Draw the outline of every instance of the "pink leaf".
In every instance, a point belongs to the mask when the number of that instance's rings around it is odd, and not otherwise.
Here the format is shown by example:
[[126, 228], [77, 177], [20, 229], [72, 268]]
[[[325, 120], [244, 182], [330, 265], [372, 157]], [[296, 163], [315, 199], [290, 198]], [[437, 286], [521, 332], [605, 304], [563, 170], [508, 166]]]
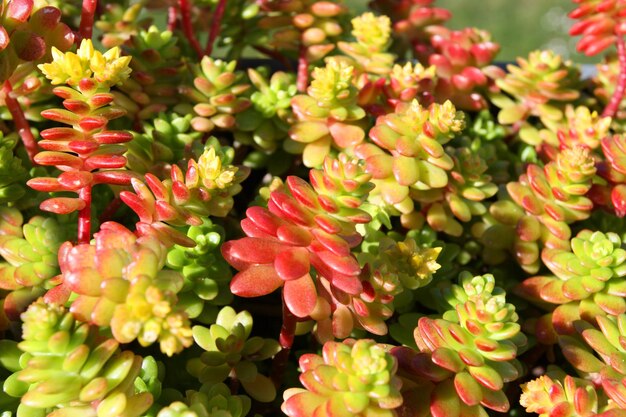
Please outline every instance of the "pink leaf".
[[304, 275], [309, 273], [310, 268], [309, 253], [307, 249], [295, 247], [284, 250], [275, 257], [274, 264], [276, 270], [281, 279], [286, 281], [295, 280], [304, 276]]
[[232, 293], [238, 296], [245, 297], [256, 297], [266, 295], [271, 293], [282, 286], [284, 282], [278, 275], [272, 265], [255, 265], [235, 275], [232, 280], [230, 286]]
[[296, 316], [301, 318], [308, 317], [314, 310], [317, 300], [317, 294], [314, 282], [309, 274], [307, 274], [299, 279], [285, 282], [284, 289], [284, 296], [285, 302], [290, 311]]

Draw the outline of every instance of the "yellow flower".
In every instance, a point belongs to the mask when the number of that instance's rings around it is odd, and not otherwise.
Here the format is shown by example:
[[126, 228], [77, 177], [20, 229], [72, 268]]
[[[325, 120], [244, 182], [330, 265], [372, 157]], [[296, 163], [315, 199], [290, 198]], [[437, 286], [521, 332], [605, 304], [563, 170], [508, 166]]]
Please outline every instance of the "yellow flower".
[[384, 50], [389, 43], [391, 28], [391, 22], [388, 16], [375, 16], [373, 13], [369, 12], [361, 15], [351, 20], [353, 28], [352, 33], [359, 43], [378, 51]]
[[53, 85], [64, 84], [75, 86], [83, 79], [94, 79], [102, 87], [110, 87], [124, 81], [129, 77], [131, 70], [128, 66], [132, 57], [120, 56], [121, 50], [116, 46], [103, 54], [95, 49], [91, 41], [87, 39], [82, 41], [77, 53], [69, 52], [64, 53], [53, 47], [52, 52], [53, 59], [51, 63], [38, 65], [40, 69]]
[[347, 99], [351, 95], [351, 91], [354, 68], [343, 61], [334, 59], [329, 59], [325, 67], [321, 67], [315, 68], [312, 75], [313, 79], [308, 90], [309, 95], [320, 102], [326, 103], [330, 103], [337, 99]]
[[200, 157], [197, 164], [199, 180], [200, 180], [203, 186], [211, 190], [214, 189], [224, 189], [232, 184], [238, 169], [237, 167], [230, 165], [226, 167], [222, 167], [222, 161], [219, 155], [217, 155], [214, 148], [210, 146]]

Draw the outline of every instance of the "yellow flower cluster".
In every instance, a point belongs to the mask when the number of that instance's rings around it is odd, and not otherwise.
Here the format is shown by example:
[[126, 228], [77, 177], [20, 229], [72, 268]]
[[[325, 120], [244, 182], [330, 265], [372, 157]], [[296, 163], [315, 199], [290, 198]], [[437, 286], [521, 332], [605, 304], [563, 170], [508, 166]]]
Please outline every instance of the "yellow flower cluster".
[[360, 44], [372, 48], [373, 50], [380, 51], [386, 49], [390, 40], [391, 24], [389, 17], [385, 16], [375, 16], [373, 13], [369, 12], [361, 15], [355, 18], [351, 21], [353, 27], [352, 34]]
[[52, 62], [38, 65], [38, 67], [53, 85], [64, 84], [76, 87], [82, 79], [92, 79], [102, 87], [107, 88], [122, 82], [129, 77], [131, 70], [129, 64], [131, 60], [131, 56], [120, 56], [121, 52], [120, 47], [114, 47], [103, 54], [95, 49], [91, 40], [84, 39], [76, 53], [70, 52], [62, 52], [56, 48], [52, 47]]

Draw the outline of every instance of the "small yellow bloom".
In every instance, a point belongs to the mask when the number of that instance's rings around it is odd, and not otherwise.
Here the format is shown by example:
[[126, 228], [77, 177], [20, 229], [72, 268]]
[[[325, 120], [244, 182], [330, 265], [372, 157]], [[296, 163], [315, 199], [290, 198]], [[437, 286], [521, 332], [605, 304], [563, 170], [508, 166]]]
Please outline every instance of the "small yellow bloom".
[[129, 77], [131, 70], [128, 66], [132, 57], [120, 56], [121, 50], [116, 46], [103, 54], [95, 49], [91, 41], [87, 39], [82, 41], [76, 53], [70, 52], [64, 53], [53, 47], [52, 52], [53, 59], [51, 63], [38, 65], [40, 69], [53, 85], [64, 84], [75, 86], [83, 79], [93, 79], [103, 87], [110, 87], [124, 81]]
[[391, 22], [388, 16], [375, 16], [372, 12], [367, 12], [355, 18], [351, 21], [353, 27], [352, 34], [357, 40], [360, 43], [375, 50], [380, 51], [385, 49], [389, 42], [391, 30]]
[[222, 165], [222, 161], [219, 155], [217, 155], [214, 148], [210, 147], [202, 154], [198, 160], [198, 176], [203, 186], [211, 190], [214, 189], [222, 189], [226, 188], [232, 184], [238, 169], [237, 167], [231, 165], [224, 167]]
[[312, 74], [313, 80], [308, 90], [309, 95], [315, 99], [322, 102], [328, 103], [338, 99], [344, 99], [349, 97], [354, 73], [354, 68], [342, 60], [333, 59], [329, 59], [325, 67], [319, 67], [314, 69]]

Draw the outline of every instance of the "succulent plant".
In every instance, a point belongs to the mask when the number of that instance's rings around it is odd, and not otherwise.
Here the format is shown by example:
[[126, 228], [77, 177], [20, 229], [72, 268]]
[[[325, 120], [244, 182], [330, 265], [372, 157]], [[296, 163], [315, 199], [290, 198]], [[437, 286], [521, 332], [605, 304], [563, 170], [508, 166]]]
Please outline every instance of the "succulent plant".
[[624, 16], [626, 13], [626, 5], [620, 2], [610, 2], [598, 0], [574, 0], [572, 1], [579, 6], [569, 14], [569, 18], [581, 20], [573, 25], [570, 29], [570, 35], [575, 36], [582, 36], [578, 43], [577, 49], [587, 55], [596, 55], [615, 43], [617, 38], [626, 34], [626, 28], [624, 28]]
[[425, 109], [415, 100], [411, 103], [401, 103], [396, 107], [395, 112], [379, 117], [375, 126], [370, 130], [370, 137], [374, 143], [366, 143], [358, 146], [355, 150], [356, 155], [365, 161], [366, 171], [372, 174], [372, 181], [376, 186], [370, 195], [370, 203], [387, 207], [394, 213], [409, 214], [414, 210], [414, 204], [410, 196], [411, 189], [420, 189], [425, 190], [445, 187], [448, 182], [447, 171], [453, 168], [454, 162], [442, 146], [452, 139], [464, 127], [462, 114], [458, 112], [452, 103], [434, 104]]
[[192, 330], [195, 342], [205, 351], [200, 356], [189, 361], [187, 365], [188, 372], [198, 379], [201, 383], [210, 385], [222, 382], [228, 377], [238, 380], [250, 397], [262, 402], [268, 402], [273, 401], [276, 395], [276, 390], [270, 379], [259, 372], [256, 363], [273, 357], [280, 349], [278, 342], [272, 339], [266, 339], [256, 336], [250, 337], [253, 323], [252, 316], [246, 310], [238, 313], [229, 305], [220, 310], [216, 323], [207, 328], [202, 326], [194, 326]]
[[201, 216], [226, 216], [233, 206], [233, 196], [241, 191], [241, 183], [249, 174], [249, 168], [231, 165], [234, 153], [232, 148], [221, 147], [214, 137], [206, 145], [204, 151], [197, 160], [189, 159], [185, 175], [176, 164], [171, 167], [170, 179], [161, 181], [154, 175], [149, 173], [145, 175], [145, 183], [137, 179], [131, 181], [135, 193], [124, 191], [120, 193], [120, 198], [138, 214], [139, 220], [138, 226], [141, 234], [158, 233], [164, 241], [194, 247], [194, 242], [171, 226], [202, 225]]
[[[495, 287], [495, 281], [492, 275], [474, 276], [467, 272], [462, 272], [459, 277], [460, 286], [451, 286], [448, 302], [452, 308], [443, 314], [443, 318], [435, 319], [424, 317], [420, 318], [415, 333], [415, 340], [421, 352], [429, 353], [433, 363], [451, 373], [454, 384], [440, 383], [434, 391], [431, 401], [440, 401], [453, 387], [456, 392], [453, 409], [458, 410], [461, 402], [470, 407], [480, 404], [486, 407], [502, 412], [508, 410], [509, 403], [502, 389], [504, 383], [517, 379], [522, 373], [521, 364], [515, 359], [518, 351], [526, 345], [526, 338], [517, 322], [518, 317], [514, 306], [506, 302], [505, 293], [502, 289]], [[427, 372], [427, 366], [422, 372]]]
[[270, 31], [269, 46], [275, 51], [296, 51], [308, 62], [314, 62], [320, 60], [335, 48], [334, 41], [343, 31], [340, 19], [347, 9], [342, 1], [332, 2], [313, 0], [296, 1], [290, 0], [285, 2], [269, 1], [264, 3], [263, 12], [257, 25]]
[[409, 103], [416, 99], [424, 108], [429, 106], [435, 101], [434, 92], [437, 80], [436, 71], [436, 66], [425, 67], [418, 63], [407, 62], [403, 65], [395, 64], [388, 76], [388, 83], [382, 88], [391, 111], [400, 103]]
[[89, 242], [91, 221], [91, 194], [93, 186], [100, 184], [128, 185], [133, 174], [122, 171], [127, 160], [122, 156], [126, 148], [120, 144], [132, 140], [132, 135], [126, 131], [106, 129], [109, 121], [124, 115], [124, 110], [110, 105], [114, 98], [109, 92], [111, 87], [127, 78], [130, 72], [128, 67], [131, 57], [121, 57], [119, 48], [114, 48], [103, 54], [93, 48], [91, 40], [83, 40], [77, 52], [62, 53], [56, 48], [52, 49], [53, 59], [51, 63], [41, 64], [39, 68], [53, 84], [68, 84], [54, 89], [54, 94], [63, 99], [65, 109], [47, 109], [41, 115], [46, 118], [72, 127], [52, 127], [41, 132], [42, 140], [37, 144], [45, 150], [34, 156], [36, 164], [60, 167], [64, 172], [57, 177], [40, 177], [31, 179], [27, 184], [36, 191], [77, 193], [79, 197], [52, 197], [41, 203], [40, 209], [58, 214], [67, 214], [79, 210], [79, 241]]
[[28, 173], [22, 164], [22, 160], [14, 154], [13, 150], [17, 142], [13, 135], [5, 136], [0, 132], [0, 204], [11, 205], [19, 200], [25, 194], [26, 190], [20, 183], [27, 177]]
[[375, 16], [372, 12], [367, 12], [351, 20], [352, 26], [352, 34], [357, 42], [338, 42], [337, 46], [342, 52], [350, 57], [349, 63], [354, 66], [357, 75], [363, 73], [377, 75], [385, 75], [390, 71], [395, 57], [386, 51], [390, 43], [391, 21], [387, 16]]
[[237, 140], [244, 144], [251, 145], [265, 152], [273, 152], [281, 146], [283, 141], [287, 138], [290, 125], [294, 118], [291, 108], [291, 100], [297, 93], [295, 78], [292, 74], [284, 72], [276, 72], [268, 79], [260, 72], [249, 68], [248, 73], [251, 82], [256, 90], [250, 95], [251, 106], [243, 112], [238, 114], [236, 118], [238, 131], [234, 135]]
[[365, 139], [365, 128], [367, 124], [365, 111], [357, 105], [357, 89], [353, 84], [353, 67], [340, 60], [330, 59], [324, 68], [316, 68], [313, 72], [313, 79], [306, 95], [302, 94], [294, 97], [292, 101], [292, 106], [296, 121], [289, 131], [291, 142], [286, 142], [287, 150], [291, 152], [302, 152], [303, 163], [308, 167], [320, 167], [332, 148], [349, 152]]
[[436, 231], [441, 231], [454, 236], [460, 236], [464, 230], [460, 222], [469, 222], [473, 216], [483, 215], [488, 211], [483, 201], [495, 195], [498, 189], [486, 172], [488, 168], [486, 163], [478, 154], [473, 152], [468, 147], [454, 148], [448, 147], [445, 154], [451, 156], [454, 162], [454, 166], [449, 172], [449, 178], [446, 187], [423, 190], [411, 190], [410, 194], [412, 198], [420, 203], [426, 212], [426, 219], [429, 225]]
[[21, 369], [10, 376], [4, 383], [4, 390], [10, 395], [22, 398], [16, 415], [31, 417], [46, 415], [57, 416], [76, 414], [92, 417], [114, 414], [139, 417], [152, 405], [152, 396], [147, 393], [135, 393], [134, 382], [140, 372], [142, 358], [129, 351], [120, 351], [118, 341], [100, 337], [96, 328], [77, 321], [62, 307], [39, 300], [31, 305], [23, 315], [23, 340], [17, 346], [24, 352], [20, 358]]
[[94, 235], [96, 243], [74, 245], [66, 241], [59, 250], [59, 260], [62, 276], [60, 285], [47, 294], [47, 300], [67, 301], [70, 291], [77, 295], [71, 299], [70, 311], [80, 321], [106, 327], [110, 326], [115, 339], [122, 343], [128, 343], [137, 339], [144, 347], [158, 341], [163, 352], [170, 356], [191, 345], [191, 331], [187, 315], [177, 304], [177, 294], [183, 286], [183, 276], [177, 272], [164, 269], [167, 248], [154, 236], [136, 237], [131, 231], [116, 223], [108, 222], [102, 224], [99, 232]]
[[626, 281], [622, 278], [626, 273], [626, 251], [621, 246], [621, 239], [614, 233], [593, 232], [589, 230], [584, 230], [571, 240], [571, 249], [545, 248], [542, 253], [542, 260], [555, 276], [540, 276], [527, 279], [522, 285], [522, 290], [529, 295], [559, 306], [552, 317], [557, 332], [572, 332], [572, 322], [569, 318], [578, 316], [594, 324], [597, 316], [626, 314], [626, 304], [623, 299], [625, 293]]
[[109, 3], [104, 6], [104, 12], [94, 26], [104, 34], [102, 41], [103, 46], [110, 48], [123, 45], [128, 42], [132, 36], [136, 36], [142, 29], [146, 29], [149, 25], [151, 19], [147, 18], [140, 18], [140, 14], [144, 7], [143, 3], [136, 3], [126, 7], [123, 4]]
[[184, 308], [189, 317], [208, 324], [215, 322], [218, 306], [228, 305], [232, 302], [233, 296], [229, 290], [229, 286], [232, 276], [228, 263], [223, 258], [219, 250], [224, 238], [224, 228], [204, 218], [202, 225], [189, 227], [186, 235], [196, 243], [194, 247], [185, 247], [176, 245], [169, 250], [166, 261], [168, 267], [182, 273], [185, 279], [183, 287], [178, 295], [178, 305]]
[[22, 214], [17, 209], [3, 208], [0, 212], [0, 253], [6, 262], [0, 263], [0, 288], [7, 290], [17, 290], [23, 288], [39, 287], [49, 289], [55, 285], [53, 278], [59, 273], [57, 257], [57, 252], [62, 243], [65, 235], [63, 228], [54, 218], [46, 218], [42, 216], [32, 217], [25, 225]]
[[[305, 318], [313, 312], [318, 302], [317, 280], [325, 279], [331, 286], [349, 294], [356, 295], [364, 289], [360, 280], [361, 269], [350, 249], [361, 243], [361, 238], [354, 225], [370, 221], [370, 215], [359, 208], [372, 186], [368, 181], [370, 177], [364, 170], [363, 164], [342, 154], [338, 159], [326, 158], [323, 170], [311, 170], [309, 174], [312, 186], [300, 178], [293, 176], [287, 177], [286, 184], [271, 192], [267, 209], [255, 206], [248, 209], [241, 226], [248, 237], [224, 243], [222, 247], [224, 258], [240, 272], [233, 277], [230, 290], [236, 295], [250, 297], [266, 295], [283, 286], [283, 296], [287, 307], [296, 317]], [[317, 279], [312, 278], [311, 267], [315, 268]]]
[[61, 22], [61, 12], [58, 8], [30, 0], [1, 0], [0, 9], [0, 83], [6, 82], [18, 66], [23, 63], [42, 61], [50, 57], [51, 48], [56, 47], [62, 50], [70, 49], [74, 41], [74, 34], [67, 25]]
[[[205, 55], [200, 64], [191, 65], [191, 70], [194, 76], [193, 86], [185, 85], [180, 87], [181, 94], [185, 95], [194, 103], [193, 110], [195, 116], [191, 122], [193, 127], [196, 131], [208, 133], [216, 129], [230, 130], [234, 129], [236, 122], [235, 116], [246, 109], [251, 105], [250, 101], [242, 96], [251, 86], [242, 82], [244, 74], [236, 70], [237, 61], [226, 62], [221, 60], [215, 60]], [[174, 109], [181, 113], [188, 113], [185, 108], [179, 106], [180, 110]]]
[[119, 85], [113, 92], [116, 104], [127, 111], [126, 116], [132, 119], [147, 119], [157, 113], [166, 111], [178, 102], [178, 85], [181, 81], [182, 63], [180, 62], [181, 52], [177, 44], [177, 39], [171, 31], [159, 31], [155, 25], [146, 30], [141, 30], [127, 41], [126, 53], [134, 57], [130, 64], [132, 72], [129, 78]]
[[284, 395], [285, 399], [281, 410], [290, 417], [311, 417], [323, 412], [330, 416], [340, 417], [377, 415], [383, 417], [397, 416], [394, 410], [402, 404], [402, 397], [399, 391], [402, 382], [395, 375], [397, 367], [396, 359], [389, 354], [383, 345], [376, 344], [373, 340], [361, 339], [341, 343], [330, 341], [324, 344], [322, 356], [314, 354], [305, 354], [301, 356], [299, 362], [302, 373], [299, 379], [305, 389], [295, 388], [288, 389]]
[[535, 413], [543, 417], [565, 416], [570, 417], [614, 416], [621, 416], [624, 411], [607, 404], [601, 406], [601, 400], [592, 383], [583, 379], [566, 376], [563, 381], [551, 379], [549, 375], [544, 375], [523, 385], [520, 403], [529, 413]]
[[187, 393], [185, 402], [177, 401], [160, 410], [157, 417], [245, 417], [250, 410], [251, 406], [250, 400], [247, 396], [237, 395], [231, 395], [230, 390], [225, 384], [220, 383], [210, 386], [204, 384], [200, 392], [192, 391]]
[[[508, 192], [513, 201], [524, 210], [525, 214], [515, 219], [517, 237], [514, 246], [515, 256], [520, 264], [527, 272], [534, 273], [538, 271], [540, 246], [552, 249], [567, 248], [571, 237], [570, 223], [586, 219], [594, 205], [585, 195], [591, 187], [592, 178], [596, 172], [593, 159], [586, 147], [577, 147], [573, 149], [566, 149], [557, 155], [556, 161], [549, 162], [543, 169], [531, 163], [526, 169], [526, 173], [521, 175], [518, 182], [507, 183]], [[512, 211], [504, 208], [498, 216], [503, 219]]]
[[488, 106], [486, 94], [497, 90], [495, 82], [504, 75], [503, 70], [494, 65], [490, 65], [499, 51], [499, 45], [491, 40], [489, 32], [470, 27], [460, 31], [453, 31], [441, 26], [436, 26], [430, 32], [430, 42], [434, 51], [424, 56], [418, 52], [418, 58], [436, 68], [437, 82], [435, 89], [436, 102], [442, 102], [448, 100], [452, 101], [457, 108], [464, 110], [479, 110], [484, 109]]
[[495, 105], [501, 109], [498, 115], [498, 121], [505, 125], [521, 124], [520, 129], [520, 138], [531, 145], [538, 145], [537, 141], [541, 136], [535, 127], [525, 121], [530, 117], [538, 117], [543, 125], [555, 133], [563, 117], [564, 104], [579, 99], [581, 86], [579, 69], [569, 61], [564, 61], [561, 56], [549, 50], [538, 50], [530, 53], [527, 58], [517, 58], [517, 65], [511, 64], [507, 66], [508, 74], [504, 77], [495, 81], [499, 88], [511, 96], [511, 99], [502, 93], [492, 94], [490, 98]]

